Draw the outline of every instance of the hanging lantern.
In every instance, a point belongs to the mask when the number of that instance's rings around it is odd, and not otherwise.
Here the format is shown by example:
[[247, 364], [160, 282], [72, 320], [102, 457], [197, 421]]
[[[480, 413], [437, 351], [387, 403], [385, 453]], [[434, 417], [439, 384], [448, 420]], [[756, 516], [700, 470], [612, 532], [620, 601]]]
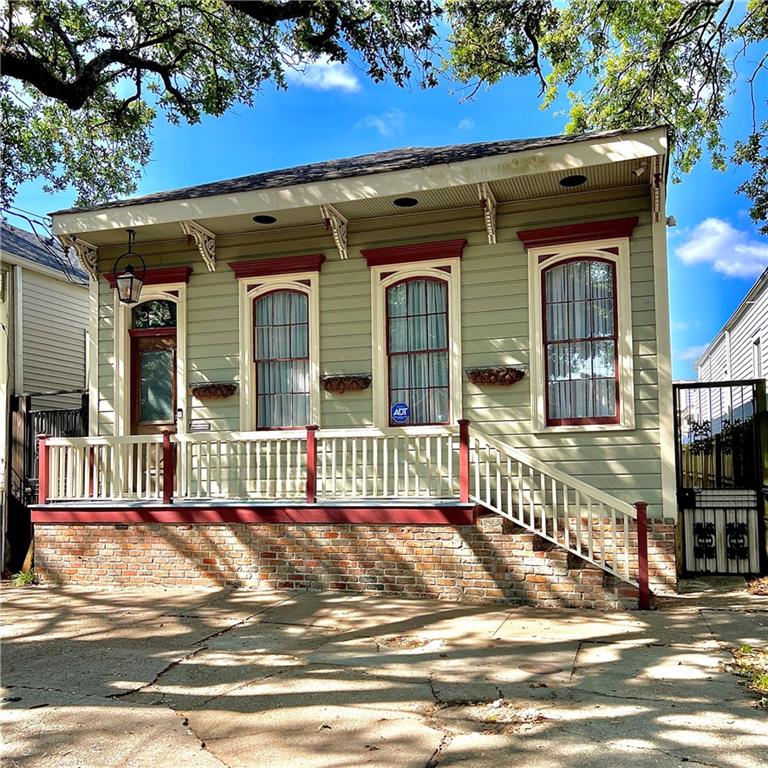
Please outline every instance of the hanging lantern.
[[[128, 250], [116, 260], [113, 270], [114, 281], [120, 303], [130, 305], [138, 303], [143, 285], [146, 267], [143, 257], [133, 251], [135, 230], [128, 229]], [[137, 275], [131, 260], [138, 260], [141, 264], [141, 272]], [[127, 262], [120, 275], [118, 268], [122, 261]]]

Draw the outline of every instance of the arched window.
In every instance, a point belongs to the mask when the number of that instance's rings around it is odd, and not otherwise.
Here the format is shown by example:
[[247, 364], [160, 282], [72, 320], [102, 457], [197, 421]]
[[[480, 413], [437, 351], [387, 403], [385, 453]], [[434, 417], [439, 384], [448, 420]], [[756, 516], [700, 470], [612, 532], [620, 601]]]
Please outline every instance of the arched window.
[[387, 350], [389, 381], [389, 400], [390, 414], [394, 403], [404, 403], [408, 405], [410, 413], [407, 423], [411, 425], [448, 423], [450, 416], [448, 313], [448, 286], [446, 281], [430, 277], [408, 278], [389, 286], [386, 291], [387, 331]]
[[557, 263], [543, 271], [543, 323], [546, 400], [546, 424], [553, 426], [587, 424], [614, 424], [620, 422], [616, 277], [616, 267], [613, 261], [596, 258], [574, 258]]
[[139, 304], [132, 308], [131, 312], [132, 318], [132, 328], [136, 329], [159, 328], [167, 328], [176, 327], [176, 317], [177, 309], [175, 301], [160, 299], [153, 299]]
[[256, 423], [258, 429], [307, 426], [310, 416], [309, 340], [308, 295], [300, 290], [278, 289], [254, 298], [254, 355], [256, 370]]

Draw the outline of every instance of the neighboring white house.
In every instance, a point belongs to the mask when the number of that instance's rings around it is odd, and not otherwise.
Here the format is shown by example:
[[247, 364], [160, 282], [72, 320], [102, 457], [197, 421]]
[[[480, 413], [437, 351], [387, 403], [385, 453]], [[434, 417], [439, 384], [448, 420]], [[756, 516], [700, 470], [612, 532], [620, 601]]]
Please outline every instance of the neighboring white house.
[[[6, 492], [9, 486], [10, 416], [11, 397], [32, 394], [85, 389], [86, 377], [86, 334], [88, 327], [88, 296], [87, 275], [78, 264], [72, 261], [55, 240], [45, 241], [32, 233], [0, 220], [0, 437], [0, 506], [5, 524]], [[51, 395], [32, 398], [32, 409], [64, 408], [77, 407], [81, 401], [80, 395]]]
[[697, 363], [697, 374], [700, 382], [747, 379], [764, 379], [768, 370], [768, 359], [765, 348], [768, 343], [768, 268], [760, 276], [737, 308], [702, 354]]

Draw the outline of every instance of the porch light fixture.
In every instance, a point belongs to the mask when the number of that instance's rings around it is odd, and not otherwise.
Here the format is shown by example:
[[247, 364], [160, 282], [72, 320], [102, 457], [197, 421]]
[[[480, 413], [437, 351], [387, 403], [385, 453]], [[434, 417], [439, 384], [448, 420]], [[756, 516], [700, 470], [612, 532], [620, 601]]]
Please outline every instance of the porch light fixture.
[[270, 215], [253, 215], [253, 221], [258, 224], [266, 225], [273, 224], [277, 221], [275, 217]]
[[393, 200], [393, 205], [403, 208], [408, 208], [412, 207], [417, 206], [419, 201], [415, 198], [411, 197], [400, 197]]
[[581, 186], [587, 182], [587, 177], [583, 175], [580, 175], [570, 175], [560, 179], [559, 184], [563, 187], [569, 188]]
[[[128, 250], [117, 258], [113, 268], [113, 274], [119, 301], [127, 305], [132, 305], [138, 303], [140, 297], [146, 271], [146, 264], [144, 258], [133, 250], [135, 233], [134, 229], [128, 229]], [[141, 272], [138, 276], [130, 260], [139, 260], [141, 264]], [[122, 261], [128, 262], [122, 273], [118, 275], [118, 268]]]

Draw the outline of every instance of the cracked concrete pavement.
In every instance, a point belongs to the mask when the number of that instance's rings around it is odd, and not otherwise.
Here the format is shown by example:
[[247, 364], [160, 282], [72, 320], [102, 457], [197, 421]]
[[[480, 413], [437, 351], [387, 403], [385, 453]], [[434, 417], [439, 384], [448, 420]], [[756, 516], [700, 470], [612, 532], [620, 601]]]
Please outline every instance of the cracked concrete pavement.
[[731, 647], [746, 644], [768, 646], [768, 599], [748, 596], [741, 581], [693, 584], [694, 592], [661, 602], [659, 611], [617, 613], [474, 605], [350, 595], [211, 590], [33, 588], [2, 591], [2, 764], [40, 768], [90, 768], [183, 765], [187, 768], [257, 767], [490, 768], [514, 764], [517, 768], [598, 768], [696, 765], [723, 768], [768, 768], [768, 712], [727, 668]]

